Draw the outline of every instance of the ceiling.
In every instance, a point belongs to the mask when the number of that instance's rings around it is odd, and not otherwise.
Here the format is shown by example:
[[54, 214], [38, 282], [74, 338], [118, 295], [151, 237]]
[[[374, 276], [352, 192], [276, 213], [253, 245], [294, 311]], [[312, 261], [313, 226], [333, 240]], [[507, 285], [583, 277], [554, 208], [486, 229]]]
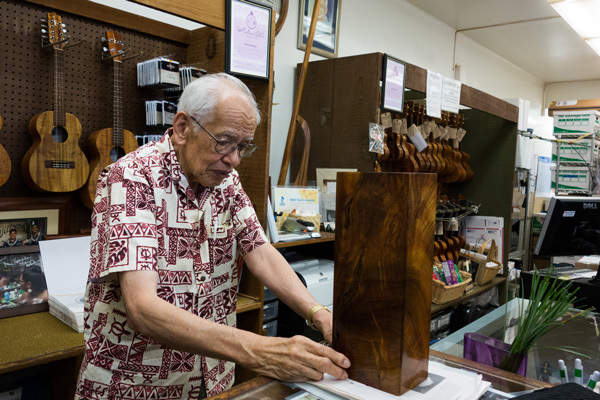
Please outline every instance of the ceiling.
[[549, 4], [547, 0], [406, 0], [468, 37], [538, 78], [547, 83], [592, 80], [600, 80], [600, 56], [594, 52], [560, 16]]

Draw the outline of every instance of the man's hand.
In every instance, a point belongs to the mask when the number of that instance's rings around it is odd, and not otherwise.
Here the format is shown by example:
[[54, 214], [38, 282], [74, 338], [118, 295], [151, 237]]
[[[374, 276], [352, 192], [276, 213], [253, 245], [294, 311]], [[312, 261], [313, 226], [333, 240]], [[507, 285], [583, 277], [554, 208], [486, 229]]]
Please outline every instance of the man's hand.
[[337, 352], [331, 348], [320, 344], [304, 336], [295, 336], [291, 338], [267, 337], [262, 336], [245, 348], [253, 360], [248, 363], [242, 362], [241, 364], [261, 374], [285, 381], [298, 382], [309, 380], [321, 380], [325, 372], [341, 380], [349, 378], [345, 369], [350, 366], [350, 361], [342, 354]]
[[323, 333], [325, 341], [331, 345], [332, 343], [332, 315], [329, 311], [325, 309], [321, 309], [316, 312], [313, 316], [313, 323], [317, 329]]

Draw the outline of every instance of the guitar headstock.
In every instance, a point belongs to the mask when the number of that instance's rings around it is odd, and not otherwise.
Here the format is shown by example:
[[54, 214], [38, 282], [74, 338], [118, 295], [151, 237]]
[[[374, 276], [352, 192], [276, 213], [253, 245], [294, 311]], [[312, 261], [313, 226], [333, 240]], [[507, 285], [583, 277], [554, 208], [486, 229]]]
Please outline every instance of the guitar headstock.
[[66, 32], [67, 32], [60, 16], [53, 12], [47, 13], [48, 41], [52, 44], [54, 49], [62, 50], [67, 43], [68, 36], [67, 38]]
[[107, 55], [104, 57], [109, 57], [116, 61], [122, 61], [124, 52], [122, 40], [121, 35], [113, 31], [107, 31], [106, 34], [107, 47], [103, 47], [103, 52]]

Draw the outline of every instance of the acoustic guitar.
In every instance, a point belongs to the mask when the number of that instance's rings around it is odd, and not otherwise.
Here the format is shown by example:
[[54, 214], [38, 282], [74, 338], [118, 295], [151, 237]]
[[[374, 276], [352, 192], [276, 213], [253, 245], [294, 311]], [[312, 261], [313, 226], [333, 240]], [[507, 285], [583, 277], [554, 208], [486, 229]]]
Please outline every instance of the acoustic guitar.
[[29, 131], [33, 139], [33, 144], [24, 157], [21, 164], [24, 180], [31, 187], [36, 190], [46, 192], [70, 192], [78, 189], [86, 182], [89, 171], [89, 166], [87, 158], [78, 145], [78, 140], [82, 133], [81, 123], [75, 116], [64, 111], [63, 96], [63, 79], [64, 49], [67, 39], [61, 17], [54, 13], [47, 13], [48, 37], [54, 51], [54, 111], [47, 111], [37, 115], [29, 121]]
[[102, 170], [107, 166], [138, 147], [137, 141], [132, 132], [123, 129], [122, 112], [122, 83], [123, 45], [120, 34], [109, 30], [106, 34], [106, 43], [105, 51], [113, 61], [113, 128], [106, 128], [93, 132], [88, 139], [88, 144], [91, 156], [89, 177], [86, 183], [82, 188], [80, 192], [82, 200], [87, 207], [92, 208], [94, 203], [98, 178]]
[[[4, 185], [8, 179], [10, 175], [11, 169], [11, 161], [9, 156], [7, 152], [1, 144], [0, 146], [0, 186]], [[0, 115], [0, 130], [2, 126], [2, 119]]]

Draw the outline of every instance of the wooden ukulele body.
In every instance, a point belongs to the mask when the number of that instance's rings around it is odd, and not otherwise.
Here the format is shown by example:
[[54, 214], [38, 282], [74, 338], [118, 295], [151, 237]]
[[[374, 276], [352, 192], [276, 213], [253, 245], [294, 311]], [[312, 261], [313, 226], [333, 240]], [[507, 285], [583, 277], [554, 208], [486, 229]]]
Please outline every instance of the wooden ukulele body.
[[48, 111], [37, 115], [29, 121], [29, 130], [33, 140], [33, 144], [26, 153], [22, 161], [22, 168], [23, 176], [27, 184], [36, 190], [44, 192], [68, 192], [76, 190], [83, 186], [88, 178], [89, 168], [88, 160], [78, 145], [78, 140], [81, 135], [82, 129], [80, 121], [73, 114], [65, 113], [65, 125], [60, 127], [66, 134], [60, 143], [53, 138], [54, 124], [54, 111]]
[[123, 130], [123, 146], [113, 145], [113, 128], [106, 128], [94, 132], [89, 136], [88, 141], [90, 156], [90, 171], [89, 178], [82, 189], [81, 196], [84, 203], [87, 207], [92, 208], [95, 198], [98, 177], [103, 169], [117, 160], [124, 155], [138, 148], [138, 144], [134, 134], [127, 130]]
[[[1, 144], [0, 146], [0, 186], [4, 185], [8, 179], [10, 175], [11, 171], [11, 161], [9, 156], [7, 152]], [[0, 116], [0, 130], [2, 126], [2, 119]]]

